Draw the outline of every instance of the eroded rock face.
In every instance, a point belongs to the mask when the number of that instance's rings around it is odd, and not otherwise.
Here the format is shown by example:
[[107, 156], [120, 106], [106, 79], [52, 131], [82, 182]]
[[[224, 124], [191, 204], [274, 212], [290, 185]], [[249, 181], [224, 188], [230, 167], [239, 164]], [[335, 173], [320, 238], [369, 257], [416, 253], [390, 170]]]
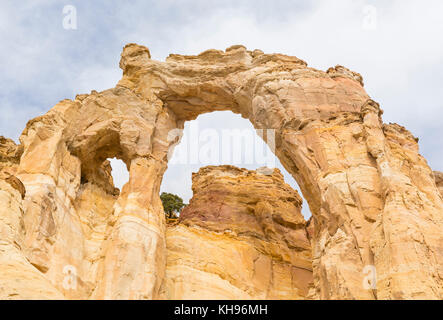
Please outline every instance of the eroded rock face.
[[210, 167], [200, 168], [198, 173], [193, 173], [193, 197], [187, 207], [181, 212], [179, 224], [167, 228], [167, 266], [163, 296], [167, 299], [253, 299], [305, 299], [313, 285], [311, 249], [305, 228], [306, 223], [301, 213], [302, 200], [295, 190], [285, 183], [281, 174], [277, 169], [270, 175], [229, 166]]
[[[14, 187], [19, 182], [7, 183], [11, 188], [2, 202], [9, 201], [11, 190], [19, 200], [16, 209], [7, 211], [17, 221], [23, 220], [24, 230], [20, 252], [53, 287], [66, 298], [127, 299], [153, 299], [161, 297], [160, 289], [165, 278], [166, 258], [165, 221], [158, 193], [169, 155], [179, 138], [178, 129], [182, 129], [185, 121], [194, 119], [200, 114], [217, 110], [230, 110], [250, 120], [284, 166], [298, 182], [313, 215], [308, 228], [312, 250], [315, 296], [322, 299], [443, 299], [443, 201], [432, 171], [418, 151], [417, 139], [400, 125], [382, 123], [382, 109], [365, 93], [361, 75], [340, 66], [321, 71], [310, 68], [301, 59], [280, 54], [265, 54], [259, 50], [249, 51], [242, 46], [233, 46], [225, 51], [209, 50], [195, 56], [170, 55], [165, 62], [151, 60], [148, 48], [130, 43], [123, 50], [120, 66], [124, 75], [115, 88], [62, 101], [44, 115], [30, 121], [23, 133], [18, 147], [5, 140], [0, 141], [0, 166], [9, 168], [8, 178], [13, 176], [23, 183], [25, 194]], [[130, 179], [119, 194], [112, 184], [106, 159], [114, 157], [122, 159], [130, 170]], [[207, 229], [215, 226], [197, 212], [189, 216], [189, 223], [201, 220]], [[367, 286], [367, 267], [377, 273], [377, 286]], [[75, 271], [76, 286], [66, 285], [67, 272]], [[179, 228], [193, 233], [184, 220]], [[269, 212], [271, 205], [263, 205], [258, 211]]]
[[23, 147], [15, 144], [15, 142], [0, 135], [0, 179], [2, 179], [9, 184], [21, 194], [22, 198], [24, 198], [26, 190], [22, 182], [15, 176], [20, 160], [20, 158], [23, 152]]
[[[339, 65], [324, 72], [310, 68], [300, 59], [279, 54], [265, 54], [259, 50], [249, 51], [241, 46], [234, 46], [225, 51], [209, 50], [197, 56], [170, 55], [164, 63], [151, 60], [145, 48], [132, 44], [125, 47], [120, 65], [125, 73], [119, 84], [144, 96], [153, 92], [181, 119], [190, 120], [202, 113], [217, 110], [230, 110], [250, 120], [256, 129], [275, 129], [275, 152], [282, 163], [298, 182], [314, 217], [313, 223], [315, 231], [312, 238], [314, 280], [318, 295], [321, 299], [392, 299], [441, 298], [443, 290], [442, 281], [443, 266], [442, 235], [443, 203], [435, 184], [432, 171], [418, 152], [417, 140], [404, 128], [395, 124], [383, 125], [380, 106], [370, 99], [363, 87], [362, 76]], [[375, 291], [367, 287], [365, 269], [372, 266], [376, 270], [378, 282]]]
[[23, 147], [19, 145], [16, 145], [14, 141], [10, 139], [0, 136], [0, 170], [10, 167], [15, 169], [18, 165], [20, 161], [20, 158], [23, 152]]
[[[162, 206], [158, 195], [162, 175], [166, 167], [167, 155], [171, 142], [167, 141], [167, 132], [180, 126], [173, 113], [166, 108], [153, 95], [150, 99], [142, 98], [121, 86], [103, 92], [77, 96], [75, 101], [64, 100], [45, 115], [29, 122], [20, 139], [24, 147], [24, 153], [21, 160], [18, 175], [26, 186], [27, 194], [24, 204], [26, 236], [24, 241], [27, 258], [58, 288], [69, 298], [121, 299], [155, 298], [163, 277], [165, 260], [164, 217]], [[113, 186], [107, 158], [121, 158], [129, 166], [130, 180], [119, 195]], [[63, 286], [67, 268], [76, 272], [77, 284], [75, 289], [70, 286]]]
[[24, 225], [23, 198], [25, 195], [25, 188], [21, 181], [14, 175], [18, 165], [22, 149], [11, 140], [0, 137], [0, 299], [64, 299], [64, 297], [26, 258], [23, 251], [24, 247], [25, 230]]

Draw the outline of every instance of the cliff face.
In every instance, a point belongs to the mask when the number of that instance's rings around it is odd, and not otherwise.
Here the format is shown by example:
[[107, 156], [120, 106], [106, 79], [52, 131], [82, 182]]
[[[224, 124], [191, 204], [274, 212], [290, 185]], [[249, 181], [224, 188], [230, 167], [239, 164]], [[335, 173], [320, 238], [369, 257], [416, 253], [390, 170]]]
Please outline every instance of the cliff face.
[[[217, 110], [230, 110], [250, 120], [256, 129], [266, 132], [263, 136], [283, 165], [299, 184], [313, 215], [308, 227], [312, 249], [312, 266], [315, 297], [323, 299], [443, 299], [443, 201], [432, 171], [418, 151], [417, 139], [400, 125], [383, 123], [381, 107], [366, 94], [361, 75], [340, 66], [321, 71], [310, 68], [301, 59], [281, 54], [266, 54], [259, 50], [249, 51], [242, 46], [232, 46], [225, 51], [209, 50], [195, 56], [171, 55], [163, 62], [152, 60], [148, 48], [130, 43], [123, 50], [120, 65], [124, 75], [115, 88], [61, 101], [46, 114], [29, 121], [17, 146], [10, 140], [0, 139], [1, 227], [2, 241], [1, 267], [16, 273], [10, 276], [2, 272], [3, 282], [13, 278], [26, 283], [26, 292], [9, 283], [2, 286], [2, 297], [37, 297], [151, 299], [161, 298], [163, 293], [180, 296], [188, 291], [163, 291], [167, 259], [165, 218], [159, 195], [161, 180], [171, 153], [185, 121], [193, 120], [200, 114]], [[299, 246], [297, 228], [282, 235], [293, 223], [292, 219], [274, 208], [279, 203], [241, 206], [237, 210], [233, 204], [243, 198], [228, 197], [215, 199], [217, 204], [227, 200], [227, 205], [205, 217], [197, 198], [177, 228], [198, 240], [195, 230], [200, 230], [202, 235], [225, 232], [227, 226], [247, 239], [242, 243], [266, 257], [271, 251], [287, 259], [270, 272], [262, 271], [277, 280], [275, 272], [282, 264], [302, 268], [301, 261], [294, 262], [286, 249]], [[106, 159], [115, 157], [123, 160], [129, 169], [130, 179], [119, 194], [114, 188]], [[246, 287], [242, 283], [251, 278], [244, 277], [234, 284], [243, 293], [254, 297], [262, 295], [267, 282]], [[290, 291], [303, 298], [306, 291], [287, 283], [286, 289], [270, 289], [268, 296], [285, 296]], [[368, 269], [378, 280], [368, 285]], [[273, 242], [283, 245], [276, 251], [269, 249]], [[252, 215], [265, 219], [253, 223]], [[286, 268], [280, 275], [289, 277]], [[252, 223], [245, 229], [242, 221]]]
[[164, 299], [198, 299], [203, 297], [209, 299], [305, 299], [308, 295], [309, 287], [313, 286], [311, 249], [305, 228], [306, 223], [301, 213], [302, 200], [295, 190], [284, 183], [282, 174], [277, 169], [270, 175], [229, 166], [203, 167], [199, 172], [193, 174], [193, 197], [187, 207], [181, 212], [179, 224], [168, 227], [166, 235], [167, 249], [167, 263], [164, 293]]
[[[64, 100], [45, 115], [29, 122], [20, 139], [24, 149], [17, 175], [26, 187], [26, 197], [23, 203], [25, 215], [24, 223], [26, 231], [23, 250], [28, 260], [68, 298], [120, 299], [156, 299], [163, 276], [165, 265], [165, 225], [163, 209], [158, 194], [162, 175], [166, 167], [166, 158], [170, 143], [167, 138], [167, 133], [178, 126], [172, 113], [153, 100], [149, 103], [127, 89], [119, 87], [103, 92], [77, 96], [75, 101]], [[110, 176], [110, 167], [106, 158], [119, 157], [129, 166], [131, 178], [120, 193], [116, 192]], [[71, 277], [76, 280], [72, 285]]]
[[21, 181], [14, 175], [17, 169], [22, 148], [18, 146], [11, 140], [0, 137], [0, 299], [64, 299], [63, 295], [51, 284], [49, 280], [28, 261], [24, 252], [24, 241], [25, 237], [23, 199], [25, 195], [25, 188]]

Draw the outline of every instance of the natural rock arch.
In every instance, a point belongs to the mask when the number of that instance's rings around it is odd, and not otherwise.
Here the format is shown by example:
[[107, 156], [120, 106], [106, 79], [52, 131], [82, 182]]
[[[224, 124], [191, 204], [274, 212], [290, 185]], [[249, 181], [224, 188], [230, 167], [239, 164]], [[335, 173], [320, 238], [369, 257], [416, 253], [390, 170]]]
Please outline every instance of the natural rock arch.
[[[418, 152], [417, 140], [404, 128], [395, 124], [382, 124], [380, 107], [366, 95], [361, 75], [339, 66], [324, 72], [310, 68], [300, 59], [280, 54], [265, 54], [259, 50], [248, 51], [242, 46], [233, 46], [225, 51], [209, 50], [197, 56], [170, 55], [165, 62], [151, 60], [149, 50], [135, 43], [124, 47], [120, 64], [124, 75], [115, 88], [62, 101], [46, 114], [29, 122], [20, 139], [24, 149], [17, 175], [27, 188], [24, 202], [26, 235], [25, 241], [26, 255], [65, 295], [70, 294], [61, 287], [64, 265], [77, 266], [82, 283], [83, 294], [95, 298], [157, 298], [164, 274], [165, 256], [164, 232], [165, 222], [158, 194], [171, 146], [176, 142], [170, 135], [171, 130], [183, 128], [183, 123], [203, 113], [218, 110], [230, 110], [250, 120], [256, 129], [275, 129], [276, 155], [298, 182], [314, 216], [313, 256], [314, 282], [319, 299], [442, 298], [443, 286], [443, 203], [431, 170]], [[107, 194], [99, 197], [117, 197], [109, 180], [109, 169], [104, 160], [113, 157], [121, 158], [128, 166], [130, 179], [121, 192], [106, 223], [101, 221], [103, 254], [85, 252], [78, 230], [84, 223], [94, 225], [94, 218], [81, 216], [77, 211], [79, 192], [92, 184]], [[378, 278], [377, 291], [365, 289], [363, 268], [374, 264]], [[62, 227], [67, 219], [74, 228], [66, 230]]]

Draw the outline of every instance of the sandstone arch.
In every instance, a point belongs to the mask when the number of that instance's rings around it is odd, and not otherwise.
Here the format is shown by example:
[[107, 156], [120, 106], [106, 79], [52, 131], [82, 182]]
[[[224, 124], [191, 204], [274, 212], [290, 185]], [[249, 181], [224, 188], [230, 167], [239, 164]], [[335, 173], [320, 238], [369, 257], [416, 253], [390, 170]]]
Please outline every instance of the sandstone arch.
[[[81, 279], [81, 294], [95, 298], [156, 298], [165, 272], [164, 218], [158, 195], [162, 176], [166, 168], [169, 148], [175, 141], [168, 139], [168, 132], [203, 113], [218, 110], [230, 110], [250, 120], [256, 129], [276, 129], [276, 156], [298, 182], [314, 217], [313, 256], [314, 282], [319, 299], [336, 299], [443, 298], [443, 203], [431, 170], [418, 152], [417, 140], [404, 128], [395, 124], [382, 124], [380, 107], [365, 93], [361, 75], [339, 66], [324, 72], [310, 68], [300, 59], [280, 54], [265, 54], [259, 50], [249, 51], [242, 46], [233, 46], [225, 51], [209, 50], [197, 56], [170, 55], [165, 62], [151, 60], [149, 50], [134, 43], [124, 47], [120, 64], [124, 75], [115, 88], [62, 101], [45, 115], [29, 122], [20, 139], [24, 149], [17, 174], [27, 189], [24, 202], [26, 235], [25, 244], [27, 258], [65, 295], [70, 296], [61, 286], [64, 264], [76, 265]], [[103, 204], [104, 221], [81, 215], [78, 201], [85, 189], [102, 199], [114, 199], [113, 210]], [[118, 197], [114, 194], [105, 158], [121, 158], [128, 166], [131, 178]], [[101, 253], [85, 251], [80, 234], [85, 225], [99, 235], [91, 238], [104, 249]], [[365, 265], [375, 265], [378, 278], [377, 290], [367, 290], [362, 284]], [[65, 228], [67, 219], [71, 228]]]
[[228, 165], [202, 167], [192, 174], [192, 184], [193, 196], [188, 205], [180, 214], [180, 222], [168, 224], [166, 233], [167, 259], [165, 278], [160, 293], [162, 298], [175, 300], [190, 299], [310, 299], [313, 293], [311, 245], [309, 241], [310, 229], [301, 213], [302, 200], [298, 192], [285, 183], [281, 172], [277, 168], [272, 171], [263, 168], [256, 170], [247, 170]]

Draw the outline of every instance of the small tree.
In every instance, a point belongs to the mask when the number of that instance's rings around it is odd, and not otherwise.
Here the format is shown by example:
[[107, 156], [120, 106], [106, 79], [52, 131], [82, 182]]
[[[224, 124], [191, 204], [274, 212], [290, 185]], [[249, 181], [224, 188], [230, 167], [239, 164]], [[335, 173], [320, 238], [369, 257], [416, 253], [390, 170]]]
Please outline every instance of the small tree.
[[163, 192], [160, 196], [167, 219], [168, 218], [176, 218], [176, 213], [179, 213], [181, 210], [185, 205], [183, 202], [182, 198], [174, 194]]

